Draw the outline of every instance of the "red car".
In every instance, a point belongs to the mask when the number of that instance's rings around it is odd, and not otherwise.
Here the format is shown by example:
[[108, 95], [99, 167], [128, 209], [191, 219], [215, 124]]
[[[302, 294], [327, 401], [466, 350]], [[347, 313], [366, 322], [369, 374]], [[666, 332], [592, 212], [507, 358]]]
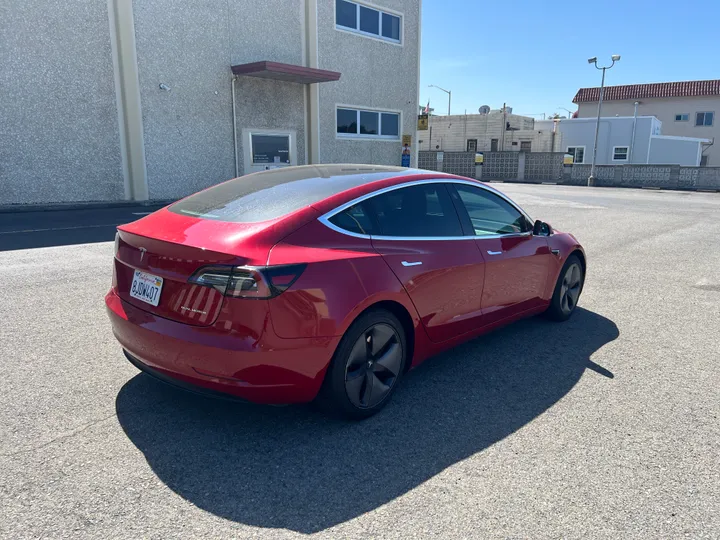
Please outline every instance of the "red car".
[[586, 267], [584, 251], [576, 239], [530, 217], [502, 193], [479, 181], [435, 172], [389, 167], [349, 165], [322, 165], [275, 169], [237, 178], [197, 193], [117, 230], [112, 288], [105, 298], [113, 330], [131, 363], [159, 379], [190, 389], [262, 403], [308, 402], [316, 398], [350, 417], [360, 418], [372, 415], [386, 405], [403, 374], [432, 355], [509, 322], [543, 312], [560, 321], [572, 316], [582, 289]]

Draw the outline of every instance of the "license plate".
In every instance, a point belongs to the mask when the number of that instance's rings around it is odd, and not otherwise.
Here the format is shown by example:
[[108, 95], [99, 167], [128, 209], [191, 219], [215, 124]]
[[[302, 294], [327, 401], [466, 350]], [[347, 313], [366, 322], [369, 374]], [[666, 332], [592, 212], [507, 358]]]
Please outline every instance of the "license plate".
[[135, 270], [130, 292], [130, 296], [157, 307], [158, 305], [163, 283], [163, 278], [141, 271]]

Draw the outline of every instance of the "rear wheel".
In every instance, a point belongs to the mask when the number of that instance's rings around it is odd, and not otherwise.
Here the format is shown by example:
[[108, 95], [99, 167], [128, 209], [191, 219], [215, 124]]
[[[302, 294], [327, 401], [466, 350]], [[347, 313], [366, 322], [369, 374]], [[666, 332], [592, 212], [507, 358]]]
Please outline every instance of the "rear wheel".
[[577, 305], [584, 283], [584, 274], [582, 265], [580, 259], [575, 255], [571, 255], [567, 260], [560, 273], [549, 308], [546, 313], [548, 317], [554, 320], [561, 321], [567, 320], [573, 313]]
[[382, 310], [366, 312], [354, 322], [343, 337], [329, 367], [320, 397], [320, 403], [328, 409], [354, 419], [366, 418], [376, 413], [388, 403], [404, 370], [407, 351], [406, 340], [402, 325], [394, 315]]

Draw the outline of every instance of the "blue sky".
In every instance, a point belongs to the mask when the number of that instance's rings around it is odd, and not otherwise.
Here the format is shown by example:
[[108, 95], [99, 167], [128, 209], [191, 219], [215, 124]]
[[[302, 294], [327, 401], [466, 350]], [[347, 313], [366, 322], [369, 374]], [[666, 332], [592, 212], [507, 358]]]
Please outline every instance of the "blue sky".
[[610, 54], [619, 54], [623, 57], [606, 75], [606, 85], [720, 78], [720, 0], [637, 0], [615, 1], [518, 0], [507, 3], [482, 0], [422, 0], [422, 35], [420, 103], [424, 105], [428, 100], [438, 114], [447, 113], [447, 94], [427, 86], [434, 84], [452, 91], [452, 114], [475, 113], [480, 105], [486, 104], [497, 110], [505, 102], [518, 114], [565, 113], [559, 107], [575, 110], [572, 100], [579, 87], [600, 85], [601, 72], [586, 62], [593, 55], [610, 63]]

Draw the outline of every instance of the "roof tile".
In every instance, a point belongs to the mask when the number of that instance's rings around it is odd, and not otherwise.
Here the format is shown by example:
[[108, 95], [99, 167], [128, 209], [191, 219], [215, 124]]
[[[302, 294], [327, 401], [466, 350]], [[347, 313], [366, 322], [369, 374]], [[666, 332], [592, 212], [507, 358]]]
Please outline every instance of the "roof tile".
[[[603, 101], [651, 98], [682, 97], [692, 97], [720, 95], [720, 79], [714, 80], [690, 81], [612, 86], [604, 87]], [[589, 102], [597, 102], [599, 98], [600, 87], [579, 89], [573, 100], [574, 103]]]

